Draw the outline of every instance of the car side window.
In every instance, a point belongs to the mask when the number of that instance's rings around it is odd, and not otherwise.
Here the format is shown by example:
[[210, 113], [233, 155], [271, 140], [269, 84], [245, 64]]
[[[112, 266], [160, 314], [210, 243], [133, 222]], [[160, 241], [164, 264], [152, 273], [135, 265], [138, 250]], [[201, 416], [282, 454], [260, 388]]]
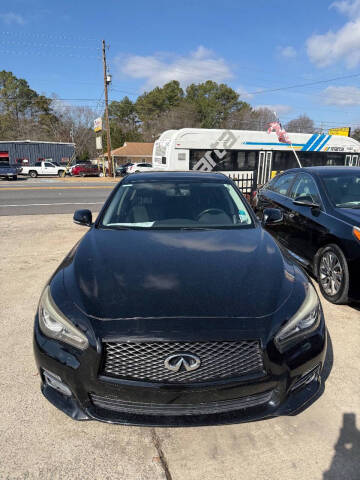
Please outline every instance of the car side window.
[[321, 201], [318, 189], [314, 180], [309, 175], [301, 174], [296, 180], [291, 190], [290, 195], [292, 199], [305, 202], [312, 203], [320, 204]]
[[291, 173], [282, 175], [272, 184], [270, 189], [275, 192], [286, 196], [289, 189], [295, 177], [295, 174], [289, 174]]
[[54, 166], [50, 163], [46, 162], [45, 165], [45, 167], [52, 167]]

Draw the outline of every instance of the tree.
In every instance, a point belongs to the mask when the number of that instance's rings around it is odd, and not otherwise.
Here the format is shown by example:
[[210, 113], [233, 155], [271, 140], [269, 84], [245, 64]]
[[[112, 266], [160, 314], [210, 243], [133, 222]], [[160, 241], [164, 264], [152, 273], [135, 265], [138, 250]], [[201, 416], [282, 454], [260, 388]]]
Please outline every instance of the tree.
[[141, 122], [145, 123], [150, 120], [152, 116], [168, 111], [172, 108], [179, 105], [184, 97], [184, 93], [178, 81], [174, 80], [161, 87], [157, 87], [149, 92], [146, 92], [137, 98], [136, 105], [136, 111]]
[[90, 107], [84, 106], [77, 106], [64, 104], [55, 98], [53, 101], [54, 109], [57, 114], [58, 122], [53, 125], [53, 137], [55, 141], [64, 142], [70, 142], [74, 141], [76, 145], [76, 155], [79, 160], [86, 160], [97, 156], [95, 141], [95, 135], [92, 127], [94, 118], [96, 117], [96, 113]]
[[351, 137], [360, 142], [360, 127], [358, 127], [352, 131], [351, 136]]
[[285, 129], [289, 132], [304, 133], [313, 133], [315, 132], [315, 128], [313, 120], [309, 118], [306, 114], [304, 114], [290, 121], [285, 125]]
[[35, 136], [39, 139], [47, 138], [51, 133], [51, 124], [57, 121], [51, 106], [51, 99], [39, 94], [30, 88], [26, 80], [18, 78], [11, 73], [4, 70], [0, 72], [0, 132], [1, 138], [9, 140], [14, 140], [26, 138], [31, 138]]
[[255, 108], [252, 120], [252, 126], [251, 130], [253, 130], [264, 131], [268, 129], [270, 123], [275, 121], [276, 117], [273, 111], [268, 108], [265, 107]]
[[124, 97], [121, 101], [112, 101], [109, 106], [109, 116], [112, 148], [116, 148], [122, 146], [125, 141], [141, 141], [141, 133], [139, 130], [140, 121], [137, 114], [135, 105], [128, 97]]
[[191, 128], [198, 128], [201, 124], [195, 106], [183, 100], [179, 105], [174, 107], [167, 111], [155, 115], [142, 126], [142, 138], [146, 141], [152, 142], [158, 138], [163, 131], [172, 129]]
[[215, 82], [209, 80], [200, 84], [192, 84], [187, 87], [186, 92], [186, 101], [194, 105], [199, 117], [201, 127], [206, 128], [220, 128], [220, 126], [226, 122], [230, 113], [239, 109], [245, 103], [239, 101], [239, 94], [230, 87], [224, 84], [218, 84]]

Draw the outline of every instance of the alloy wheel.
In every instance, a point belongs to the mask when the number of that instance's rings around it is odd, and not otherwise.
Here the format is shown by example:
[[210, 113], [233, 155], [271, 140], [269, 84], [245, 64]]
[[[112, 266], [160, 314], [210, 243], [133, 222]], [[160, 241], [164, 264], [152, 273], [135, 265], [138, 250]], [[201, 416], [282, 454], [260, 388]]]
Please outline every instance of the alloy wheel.
[[327, 251], [321, 258], [319, 268], [319, 279], [322, 286], [327, 295], [333, 296], [339, 293], [342, 285], [344, 276], [342, 267], [339, 259], [335, 253], [331, 251]]

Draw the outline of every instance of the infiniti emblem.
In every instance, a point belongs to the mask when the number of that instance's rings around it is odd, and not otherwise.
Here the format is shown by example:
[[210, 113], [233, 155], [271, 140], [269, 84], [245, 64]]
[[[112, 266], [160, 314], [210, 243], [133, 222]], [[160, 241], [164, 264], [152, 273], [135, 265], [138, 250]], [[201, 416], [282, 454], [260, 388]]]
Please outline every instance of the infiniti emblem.
[[178, 372], [183, 369], [189, 372], [195, 370], [199, 368], [201, 364], [200, 358], [195, 355], [189, 354], [174, 354], [169, 356], [165, 359], [164, 366], [169, 370], [174, 372]]

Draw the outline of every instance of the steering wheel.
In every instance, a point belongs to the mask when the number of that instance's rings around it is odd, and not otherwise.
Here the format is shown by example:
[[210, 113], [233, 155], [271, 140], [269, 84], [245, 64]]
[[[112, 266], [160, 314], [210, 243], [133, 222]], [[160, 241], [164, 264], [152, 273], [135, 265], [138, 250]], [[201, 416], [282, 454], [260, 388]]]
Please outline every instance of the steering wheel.
[[222, 214], [226, 213], [222, 210], [217, 208], [209, 208], [204, 210], [197, 215], [196, 220], [198, 221], [203, 215], [211, 213], [212, 214]]

